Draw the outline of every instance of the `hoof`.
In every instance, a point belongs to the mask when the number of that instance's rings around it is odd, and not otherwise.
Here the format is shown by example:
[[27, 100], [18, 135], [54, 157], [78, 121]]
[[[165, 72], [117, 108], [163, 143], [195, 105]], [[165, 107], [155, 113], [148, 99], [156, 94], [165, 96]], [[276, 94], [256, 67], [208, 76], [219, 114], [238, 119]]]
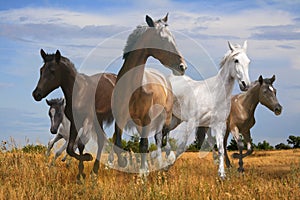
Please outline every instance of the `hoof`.
[[77, 174], [77, 177], [76, 175], [77, 182], [82, 183], [81, 179], [82, 180], [83, 178], [83, 181], [86, 177], [86, 176], [83, 172], [82, 174]]
[[176, 160], [176, 156], [174, 152], [172, 151], [171, 150], [168, 156], [167, 154], [167, 159], [168, 165], [173, 165], [174, 164]]
[[120, 157], [118, 160], [118, 165], [123, 168], [125, 168], [126, 167], [128, 162], [127, 161], [126, 157]]
[[93, 159], [92, 155], [88, 153], [84, 154], [82, 157], [83, 159], [81, 160], [86, 161], [92, 161]]
[[140, 169], [139, 172], [139, 176], [142, 177], [147, 177], [149, 174], [150, 173], [148, 169]]
[[238, 168], [238, 172], [241, 173], [243, 173], [244, 172], [244, 168]]

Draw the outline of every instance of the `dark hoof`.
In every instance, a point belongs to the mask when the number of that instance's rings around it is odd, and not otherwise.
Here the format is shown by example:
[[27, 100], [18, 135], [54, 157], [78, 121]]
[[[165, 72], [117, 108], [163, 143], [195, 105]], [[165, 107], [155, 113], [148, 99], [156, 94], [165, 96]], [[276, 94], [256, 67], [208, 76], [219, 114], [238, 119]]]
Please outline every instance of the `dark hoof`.
[[235, 159], [239, 159], [240, 158], [240, 154], [239, 153], [236, 153], [232, 154], [232, 157]]
[[244, 168], [238, 168], [238, 172], [243, 173], [244, 172]]
[[127, 159], [124, 157], [120, 157], [118, 160], [118, 165], [123, 168], [125, 168], [127, 165]]
[[82, 157], [84, 158], [81, 160], [86, 161], [92, 161], [93, 159], [92, 155], [88, 153], [85, 153]]
[[78, 183], [82, 184], [82, 180], [85, 180], [86, 176], [87, 175], [83, 173], [81, 174], [77, 174], [76, 178]]

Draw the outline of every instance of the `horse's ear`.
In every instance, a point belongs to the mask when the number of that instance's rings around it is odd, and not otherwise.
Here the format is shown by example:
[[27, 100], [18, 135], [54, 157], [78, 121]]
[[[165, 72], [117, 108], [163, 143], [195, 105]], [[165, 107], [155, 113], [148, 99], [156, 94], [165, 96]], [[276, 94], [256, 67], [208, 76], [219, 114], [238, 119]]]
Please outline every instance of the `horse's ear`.
[[46, 102], [50, 107], [51, 105], [51, 104], [46, 98]]
[[59, 63], [61, 58], [61, 54], [59, 50], [57, 50], [55, 55], [55, 59], [56, 63]]
[[149, 27], [155, 27], [153, 19], [147, 15], [146, 16], [146, 21]]
[[43, 49], [41, 49], [40, 52], [41, 56], [45, 62], [47, 54], [45, 53]]
[[243, 48], [246, 52], [247, 48], [247, 40], [245, 40], [243, 46]]
[[166, 24], [168, 20], [168, 12], [164, 18], [162, 18], [162, 22], [163, 20]]
[[261, 85], [263, 84], [263, 79], [262, 75], [260, 75], [258, 80]]
[[273, 81], [274, 82], [276, 78], [274, 74], [270, 80], [273, 85]]
[[230, 50], [233, 51], [235, 50], [235, 48], [228, 40], [228, 45]]

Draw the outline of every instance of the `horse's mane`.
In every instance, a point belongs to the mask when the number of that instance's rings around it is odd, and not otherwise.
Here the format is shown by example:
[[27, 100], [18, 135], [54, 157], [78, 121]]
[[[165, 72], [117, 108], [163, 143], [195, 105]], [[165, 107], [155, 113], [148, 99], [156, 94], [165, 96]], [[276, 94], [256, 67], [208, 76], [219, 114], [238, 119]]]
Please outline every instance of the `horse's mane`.
[[[60, 62], [61, 62], [65, 65], [71, 68], [72, 69], [76, 72], [77, 72], [77, 68], [76, 70], [75, 66], [67, 57], [61, 56]], [[45, 58], [45, 62], [50, 62], [54, 60], [55, 58], [55, 54], [47, 54]]]
[[124, 49], [123, 52], [123, 59], [126, 59], [129, 53], [134, 50], [134, 46], [136, 42], [143, 34], [148, 28], [148, 26], [144, 25], [141, 25], [137, 26], [135, 30], [129, 35]]
[[63, 97], [61, 98], [56, 98], [48, 100], [49, 104], [52, 104], [50, 105], [55, 104], [59, 104], [57, 103], [61, 102], [61, 100], [65, 99]]
[[220, 65], [220, 69], [221, 68], [225, 65], [225, 63], [231, 59], [236, 55], [242, 52], [243, 51], [245, 50], [238, 44], [235, 44], [234, 46], [236, 50], [232, 51], [231, 50], [227, 51], [227, 52], [222, 59], [219, 65]]

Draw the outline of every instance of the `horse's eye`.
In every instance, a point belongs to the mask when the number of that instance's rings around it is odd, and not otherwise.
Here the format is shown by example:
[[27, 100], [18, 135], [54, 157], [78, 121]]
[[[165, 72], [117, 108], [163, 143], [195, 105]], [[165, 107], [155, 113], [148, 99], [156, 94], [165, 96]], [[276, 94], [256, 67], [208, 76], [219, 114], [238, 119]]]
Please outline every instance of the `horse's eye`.
[[236, 64], [240, 62], [238, 61], [240, 60], [236, 59], [234, 61]]

